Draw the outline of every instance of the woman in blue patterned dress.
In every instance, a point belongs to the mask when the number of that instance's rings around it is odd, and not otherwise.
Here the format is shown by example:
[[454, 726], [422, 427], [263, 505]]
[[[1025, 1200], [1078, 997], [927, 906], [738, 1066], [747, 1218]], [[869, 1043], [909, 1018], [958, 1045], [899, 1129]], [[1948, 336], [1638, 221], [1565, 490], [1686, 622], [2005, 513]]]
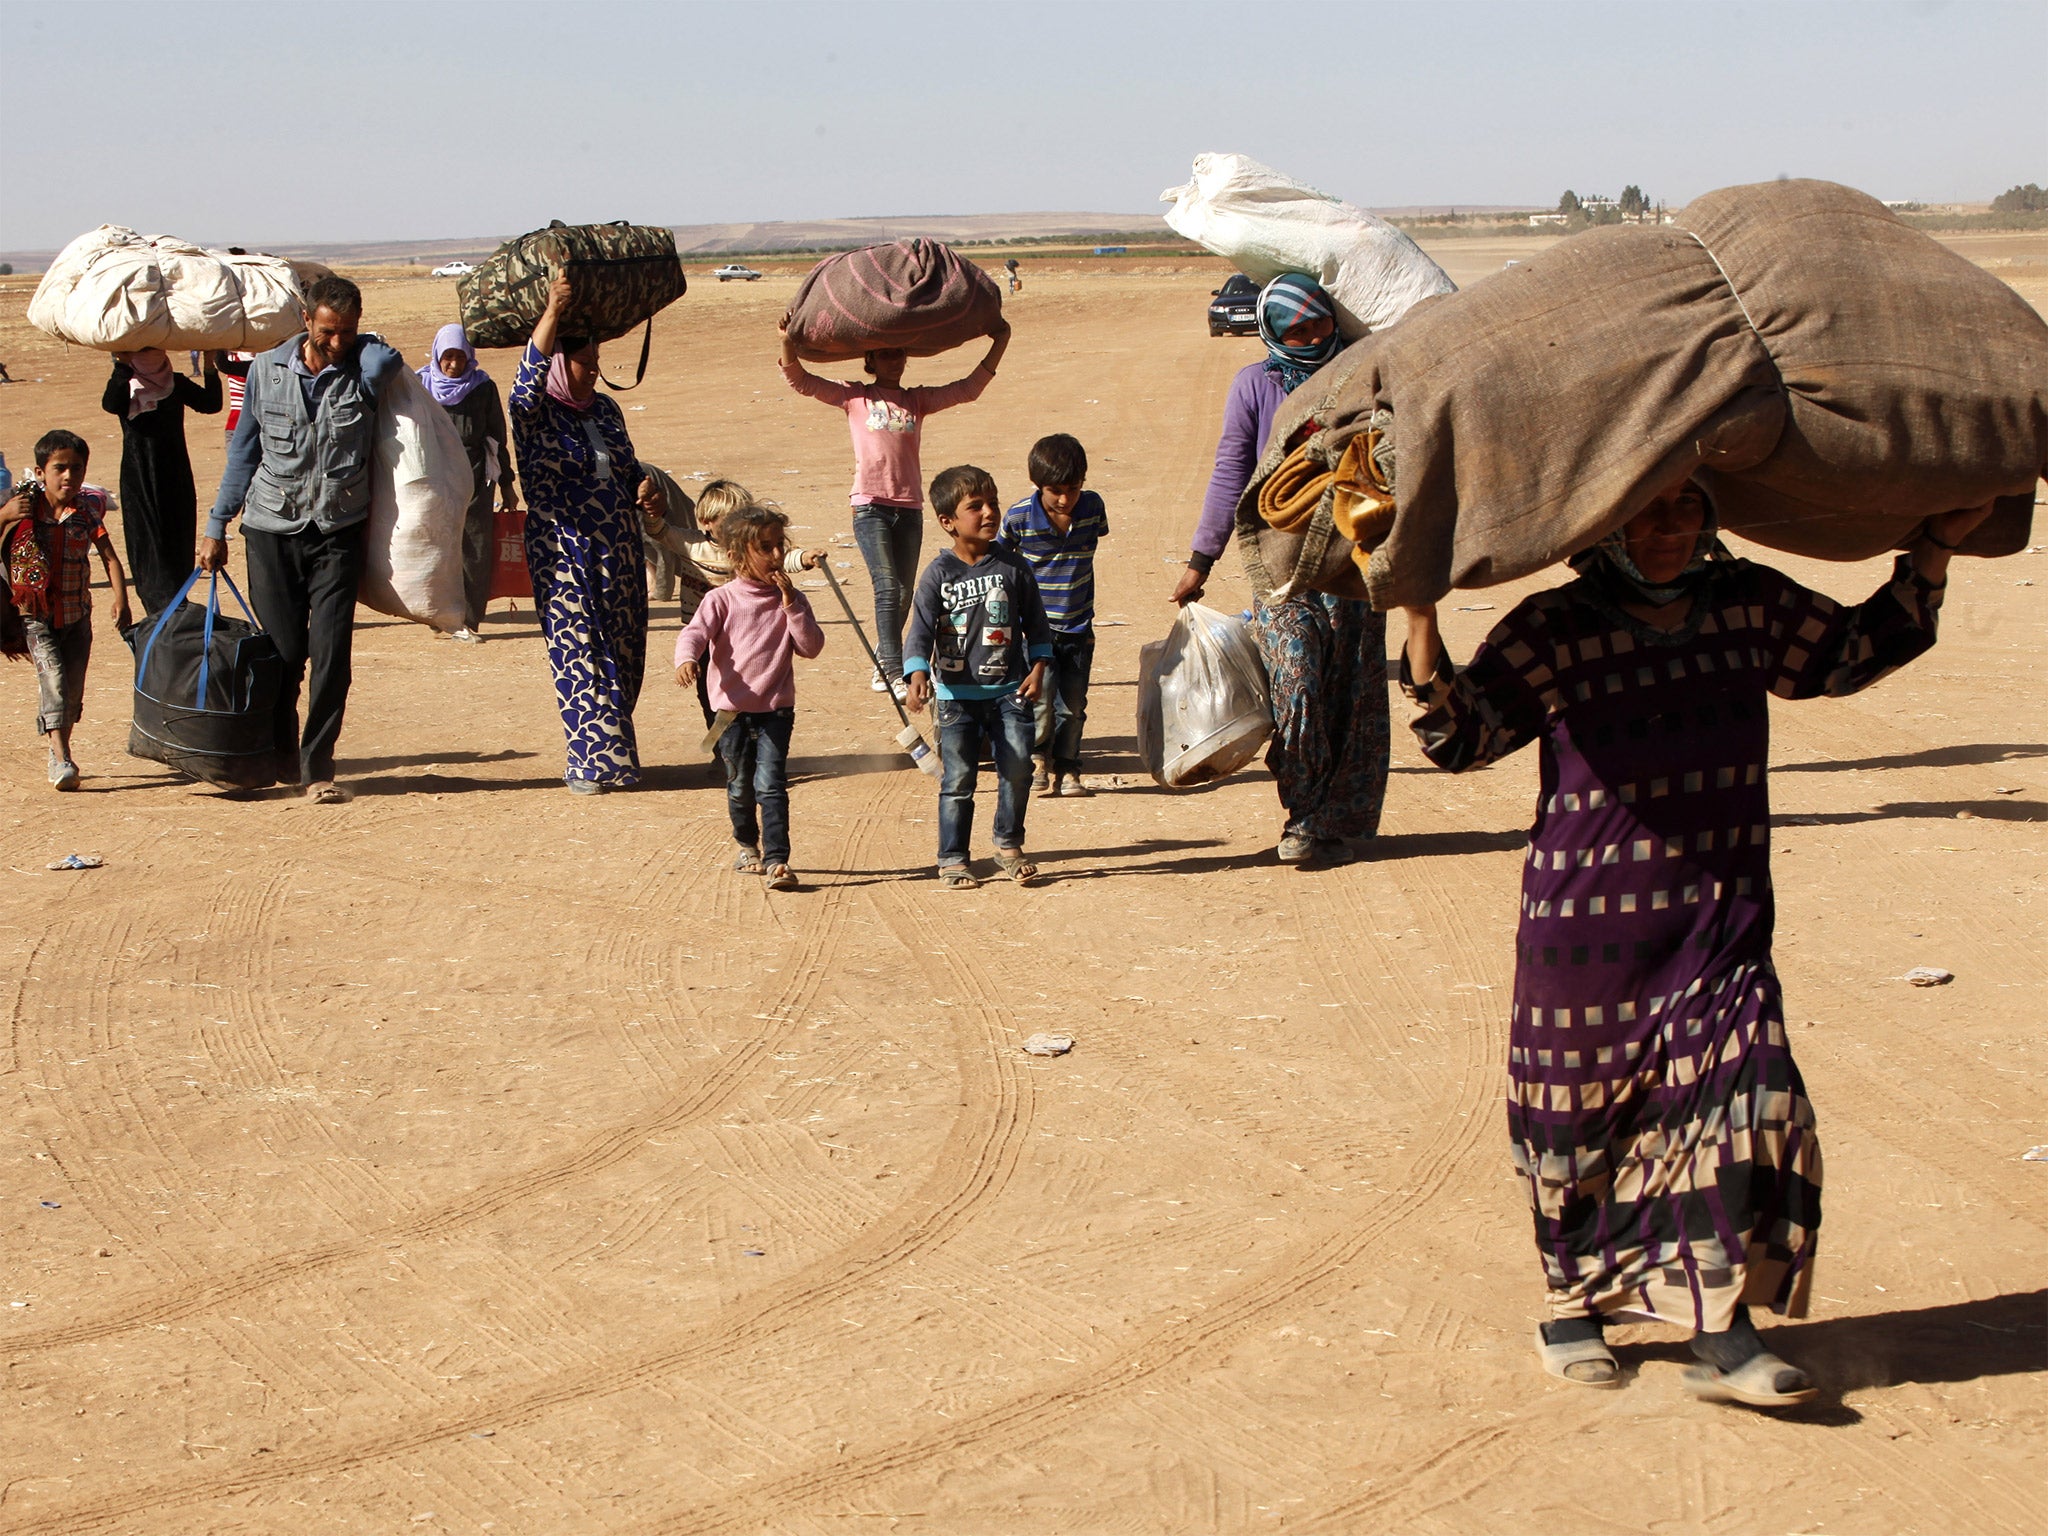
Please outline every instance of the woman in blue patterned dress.
[[1485, 766], [1535, 740], [1542, 756], [1539, 798], [1523, 878], [1508, 1070], [1508, 1120], [1514, 1164], [1527, 1183], [1550, 1302], [1536, 1347], [1549, 1373], [1586, 1386], [1621, 1385], [1602, 1331], [1609, 1320], [1666, 1322], [1694, 1331], [1688, 1389], [1706, 1399], [1785, 1408], [1815, 1396], [1803, 1374], [1766, 1350], [1748, 1315], [1753, 1304], [1796, 1318], [1807, 1310], [1821, 1211], [1821, 1159], [1814, 1114], [1789, 1047], [1771, 951], [1774, 915], [1768, 836], [1768, 698], [1842, 697], [1868, 686], [1933, 646], [1950, 553], [1990, 507], [1932, 517], [1884, 585], [1860, 606], [1845, 606], [1719, 547], [1705, 491], [1690, 481], [1665, 493], [1575, 563], [1580, 579], [1526, 598], [1495, 628], [1462, 671], [1446, 663], [1432, 609], [1410, 609], [1401, 683], [1423, 709], [1413, 726], [1427, 757], [1452, 772]]
[[632, 717], [643, 681], [648, 611], [643, 567], [642, 522], [636, 501], [642, 475], [617, 402], [597, 393], [598, 346], [587, 338], [559, 337], [559, 318], [572, 297], [568, 278], [556, 275], [547, 307], [522, 357], [509, 400], [511, 430], [528, 496], [525, 543], [537, 612], [545, 638], [567, 741], [566, 783], [570, 791], [589, 795], [638, 783], [639, 765]]

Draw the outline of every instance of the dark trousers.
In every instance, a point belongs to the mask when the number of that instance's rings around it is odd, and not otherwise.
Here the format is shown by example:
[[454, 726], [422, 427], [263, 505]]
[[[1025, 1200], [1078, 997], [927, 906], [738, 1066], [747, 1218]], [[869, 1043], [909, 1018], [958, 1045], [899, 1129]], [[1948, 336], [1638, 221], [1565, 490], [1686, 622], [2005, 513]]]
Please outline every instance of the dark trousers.
[[738, 714], [719, 740], [719, 753], [727, 772], [728, 806], [734, 840], [746, 847], [759, 846], [765, 868], [787, 863], [790, 856], [787, 762], [794, 710], [785, 708], [770, 712]]
[[992, 829], [995, 847], [1006, 850], [1022, 848], [1032, 772], [1031, 753], [1035, 725], [1032, 706], [1015, 692], [991, 699], [935, 699], [932, 706], [938, 731], [942, 770], [939, 812], [939, 867], [965, 865], [969, 858], [976, 782], [984, 741], [992, 748], [999, 787]]
[[868, 570], [874, 595], [876, 628], [875, 647], [882, 675], [891, 685], [902, 681], [902, 645], [923, 537], [923, 509], [871, 503], [856, 506], [853, 515], [853, 533]]
[[479, 630], [484, 620], [496, 566], [497, 552], [494, 515], [490, 490], [487, 486], [470, 504], [466, 514], [462, 539], [465, 610], [465, 627], [473, 632]]
[[1043, 752], [1053, 773], [1080, 774], [1081, 751], [1096, 638], [1091, 630], [1074, 634], [1054, 632], [1053, 655], [1048, 662], [1040, 698], [1036, 706], [1037, 728], [1036, 746]]
[[[328, 533], [311, 526], [291, 536], [244, 529], [251, 601], [258, 619], [280, 649], [284, 665], [275, 718], [280, 780], [305, 784], [331, 780], [350, 685], [355, 601], [364, 564], [365, 523]], [[298, 700], [309, 665], [304, 731], [300, 730]]]

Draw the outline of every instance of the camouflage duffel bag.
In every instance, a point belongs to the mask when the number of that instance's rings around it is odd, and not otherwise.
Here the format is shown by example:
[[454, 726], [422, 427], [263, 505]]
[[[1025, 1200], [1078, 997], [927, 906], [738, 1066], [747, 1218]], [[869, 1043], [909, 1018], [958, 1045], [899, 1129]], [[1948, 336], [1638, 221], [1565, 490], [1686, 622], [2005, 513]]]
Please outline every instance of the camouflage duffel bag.
[[460, 316], [471, 345], [483, 349], [523, 346], [546, 309], [552, 270], [565, 270], [572, 284], [572, 300], [561, 320], [561, 335], [586, 335], [600, 342], [614, 339], [646, 325], [636, 384], [644, 377], [651, 340], [651, 317], [686, 292], [686, 281], [670, 229], [620, 223], [570, 226], [556, 220], [546, 228], [507, 242], [459, 283]]

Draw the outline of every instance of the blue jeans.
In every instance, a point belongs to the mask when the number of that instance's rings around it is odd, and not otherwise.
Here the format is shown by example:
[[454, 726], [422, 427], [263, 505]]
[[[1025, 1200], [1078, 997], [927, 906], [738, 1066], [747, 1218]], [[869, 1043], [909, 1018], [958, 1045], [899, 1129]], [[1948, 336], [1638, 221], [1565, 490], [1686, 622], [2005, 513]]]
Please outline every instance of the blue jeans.
[[1037, 731], [1035, 740], [1053, 772], [1078, 775], [1081, 770], [1081, 748], [1096, 639], [1091, 628], [1081, 633], [1053, 633], [1053, 655], [1047, 665], [1041, 695], [1036, 707]]
[[884, 678], [892, 684], [902, 681], [902, 646], [922, 542], [924, 512], [919, 508], [867, 503], [854, 507], [853, 532], [869, 574], [875, 602], [876, 652]]
[[939, 867], [964, 866], [969, 858], [976, 780], [985, 739], [992, 746], [999, 787], [992, 832], [997, 849], [1022, 848], [1032, 771], [1031, 754], [1035, 726], [1031, 704], [1014, 692], [994, 699], [934, 699], [933, 708], [938, 731], [942, 771], [939, 808]]
[[718, 750], [727, 772], [728, 806], [734, 840], [747, 847], [759, 846], [765, 868], [788, 862], [790, 856], [787, 763], [794, 709], [786, 708], [771, 712], [739, 714], [718, 741]]

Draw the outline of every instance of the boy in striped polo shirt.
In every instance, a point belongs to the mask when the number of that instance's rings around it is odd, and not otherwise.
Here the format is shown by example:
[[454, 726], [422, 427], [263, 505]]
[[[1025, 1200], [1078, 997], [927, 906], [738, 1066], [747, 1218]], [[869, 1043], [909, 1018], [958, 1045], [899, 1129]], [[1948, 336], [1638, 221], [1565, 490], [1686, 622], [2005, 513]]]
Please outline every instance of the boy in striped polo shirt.
[[1039, 756], [1032, 788], [1042, 796], [1086, 797], [1091, 794], [1081, 778], [1081, 745], [1094, 650], [1094, 556], [1098, 541], [1109, 533], [1104, 504], [1099, 494], [1085, 490], [1087, 459], [1082, 443], [1065, 433], [1043, 437], [1031, 448], [1027, 467], [1036, 491], [1010, 508], [1004, 518], [1000, 543], [1020, 556], [1036, 577], [1052, 633], [1053, 655], [1037, 707]]

